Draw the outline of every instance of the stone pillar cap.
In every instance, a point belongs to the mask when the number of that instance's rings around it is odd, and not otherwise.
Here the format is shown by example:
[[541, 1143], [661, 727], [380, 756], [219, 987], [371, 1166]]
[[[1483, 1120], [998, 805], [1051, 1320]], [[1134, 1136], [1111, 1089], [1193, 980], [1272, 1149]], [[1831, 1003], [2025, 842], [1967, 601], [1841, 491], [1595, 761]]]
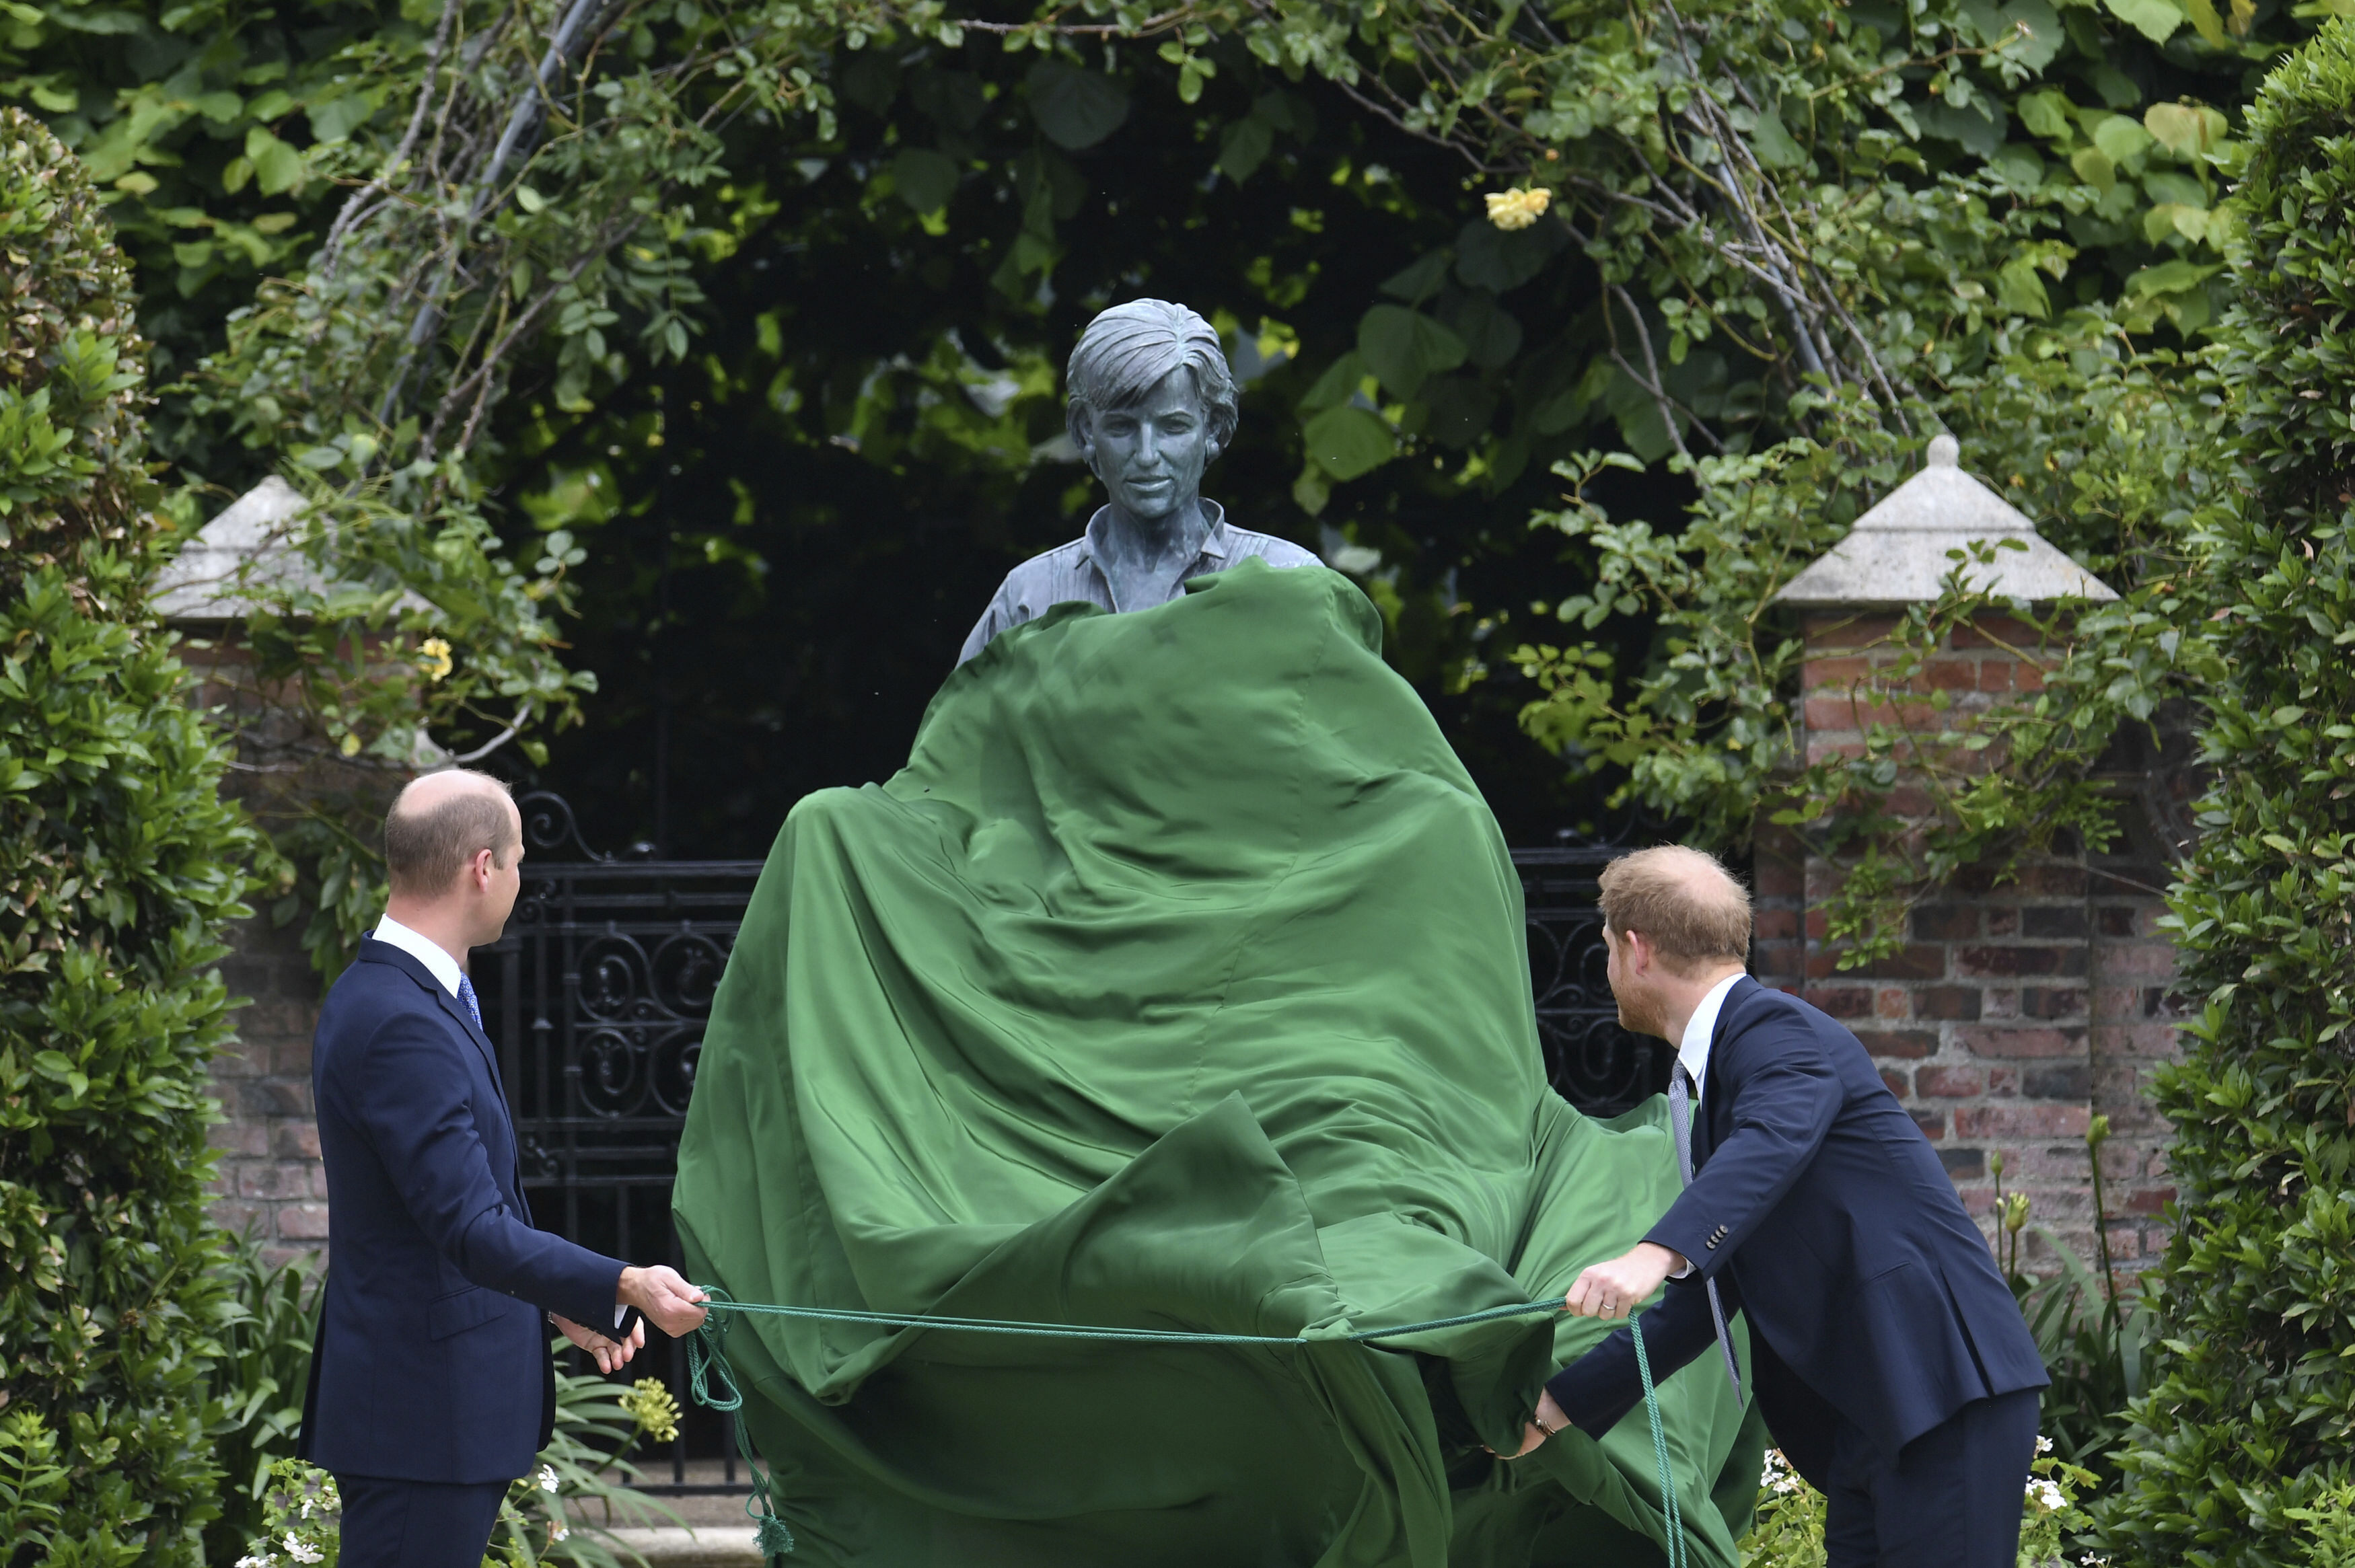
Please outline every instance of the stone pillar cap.
[[1923, 468], [1857, 520], [1849, 535], [1796, 577], [1775, 595], [1775, 602], [1801, 606], [1868, 608], [1933, 602], [1941, 597], [1941, 581], [1956, 565], [1948, 553], [1974, 543], [2019, 542], [2025, 548], [2004, 546], [1987, 566], [1966, 564], [1966, 579], [1974, 588], [2013, 600], [2109, 602], [2116, 593], [2039, 535], [2030, 520], [1993, 491], [1959, 468], [1959, 442], [1943, 432], [1930, 441]]
[[[159, 575], [150, 601], [162, 620], [175, 625], [206, 625], [242, 620], [261, 607], [237, 590], [240, 568], [251, 561], [258, 577], [273, 586], [325, 595], [338, 586], [325, 579], [290, 541], [290, 526], [307, 505], [300, 493], [282, 478], [272, 473], [206, 524]], [[431, 603], [413, 592], [404, 592], [397, 603], [403, 609], [432, 609]]]

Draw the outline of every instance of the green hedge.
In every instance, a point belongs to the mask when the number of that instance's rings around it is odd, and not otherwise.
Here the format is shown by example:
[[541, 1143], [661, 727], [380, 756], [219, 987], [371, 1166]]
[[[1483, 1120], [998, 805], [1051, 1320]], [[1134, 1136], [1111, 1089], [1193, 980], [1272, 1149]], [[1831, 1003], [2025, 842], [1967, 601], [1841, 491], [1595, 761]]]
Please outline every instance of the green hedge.
[[2181, 1065], [2159, 1076], [2158, 1104], [2174, 1123], [2180, 1224], [2159, 1275], [2164, 1374], [2133, 1408], [2122, 1491], [2106, 1510], [2104, 1531], [2119, 1562], [2267, 1568], [2316, 1562], [2308, 1524], [2295, 1518], [2355, 1467], [2355, 24], [2339, 20], [2274, 73], [2248, 122], [2254, 154], [2237, 195], [2248, 231], [2233, 253], [2232, 310], [2222, 330], [2222, 409], [2243, 491], [2199, 539], [2229, 669], [2208, 700], [2206, 758], [2216, 773], [2202, 807], [2200, 842], [2172, 898], [2186, 994], [2204, 1000]]
[[0, 1563], [197, 1563], [202, 1529], [220, 1510], [213, 1428], [223, 1420], [208, 1387], [226, 1307], [219, 1233], [205, 1220], [208, 1065], [229, 1036], [229, 1001], [216, 969], [224, 922], [240, 914], [257, 842], [240, 811], [218, 795], [227, 757], [190, 698], [190, 678], [143, 601], [167, 536], [142, 456], [144, 344], [135, 334], [130, 279], [89, 180], [64, 148], [27, 115], [0, 108], [0, 1449], [38, 1484], [0, 1487]]

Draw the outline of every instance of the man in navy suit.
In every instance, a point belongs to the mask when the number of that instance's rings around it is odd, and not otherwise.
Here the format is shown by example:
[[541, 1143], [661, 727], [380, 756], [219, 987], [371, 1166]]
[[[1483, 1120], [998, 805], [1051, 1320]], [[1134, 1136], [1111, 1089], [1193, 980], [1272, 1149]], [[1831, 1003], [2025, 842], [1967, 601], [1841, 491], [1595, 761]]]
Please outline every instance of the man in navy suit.
[[517, 895], [522, 848], [519, 815], [502, 783], [481, 774], [454, 768], [421, 777], [400, 793], [385, 822], [385, 848], [392, 891], [384, 919], [325, 999], [314, 1044], [314, 1095], [333, 1225], [332, 1263], [311, 1372], [299, 1452], [336, 1476], [344, 1506], [341, 1533], [345, 1568], [479, 1568], [507, 1485], [525, 1475], [553, 1430], [554, 1374], [546, 1326], [550, 1321], [608, 1372], [626, 1363], [645, 1340], [641, 1315], [675, 1337], [703, 1321], [702, 1294], [667, 1267], [633, 1268], [534, 1228], [522, 1192], [516, 1136], [466, 967], [469, 949], [497, 940]]
[[[1752, 923], [1746, 891], [1710, 855], [1665, 846], [1617, 858], [1601, 877], [1609, 978], [1625, 1027], [1678, 1044], [1669, 1103], [1686, 1189], [1642, 1242], [1624, 1256], [1585, 1269], [1565, 1298], [1570, 1311], [1608, 1319], [1633, 1314], [1667, 1282], [1666, 1299], [1642, 1317], [1646, 1351], [1656, 1379], [1710, 1351], [1741, 1394], [1754, 1393], [1772, 1435], [1794, 1467], [1828, 1496], [1828, 1568], [2013, 1568], [2046, 1372], [2013, 1298], [1925, 1138], [1883, 1083], [1857, 1037], [1826, 1014], [1744, 975]], [[1548, 1382], [1522, 1451], [1568, 1423], [1600, 1437], [1641, 1398], [1632, 1339], [1625, 1328]], [[1748, 1318], [1753, 1363], [1744, 1377], [1723, 1325], [1737, 1311]]]

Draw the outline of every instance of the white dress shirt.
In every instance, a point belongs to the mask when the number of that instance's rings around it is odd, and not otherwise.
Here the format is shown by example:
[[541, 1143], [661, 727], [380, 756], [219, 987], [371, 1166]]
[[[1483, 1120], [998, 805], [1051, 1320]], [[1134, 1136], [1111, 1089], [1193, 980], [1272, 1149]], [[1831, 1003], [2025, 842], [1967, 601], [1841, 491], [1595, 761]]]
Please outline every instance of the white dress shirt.
[[459, 994], [461, 969], [457, 961], [437, 943], [399, 922], [387, 913], [373, 933], [375, 938], [407, 953], [422, 963], [446, 992], [453, 997]]
[[[1745, 976], [1738, 971], [1717, 983], [1707, 992], [1689, 1017], [1679, 1042], [1677, 1060], [1690, 1078], [1689, 1115], [1698, 1119], [1716, 1024], [1725, 1000], [1734, 983]], [[1670, 1278], [1682, 1279], [1692, 1274], [1694, 1266], [1688, 1260], [1671, 1274]]]
[[1689, 1020], [1680, 1039], [1677, 1058], [1690, 1077], [1691, 1106], [1698, 1112], [1704, 1088], [1713, 1037], [1722, 1005], [1733, 984], [1744, 976], [1739, 971], [1718, 982], [1701, 1000]]

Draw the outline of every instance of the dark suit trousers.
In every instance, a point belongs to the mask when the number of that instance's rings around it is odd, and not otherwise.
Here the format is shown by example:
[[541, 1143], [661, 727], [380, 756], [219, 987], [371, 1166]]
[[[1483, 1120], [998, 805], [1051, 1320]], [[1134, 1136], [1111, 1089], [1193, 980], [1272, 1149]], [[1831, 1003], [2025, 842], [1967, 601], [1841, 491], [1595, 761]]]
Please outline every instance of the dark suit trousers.
[[342, 1503], [340, 1563], [344, 1568], [480, 1568], [509, 1482], [439, 1483], [337, 1475], [336, 1478]]
[[2015, 1568], [2026, 1484], [2038, 1436], [2041, 1390], [2030, 1389], [1973, 1402], [1892, 1455], [1877, 1450], [1860, 1429], [1843, 1420], [1835, 1440], [1828, 1487], [1827, 1568]]

